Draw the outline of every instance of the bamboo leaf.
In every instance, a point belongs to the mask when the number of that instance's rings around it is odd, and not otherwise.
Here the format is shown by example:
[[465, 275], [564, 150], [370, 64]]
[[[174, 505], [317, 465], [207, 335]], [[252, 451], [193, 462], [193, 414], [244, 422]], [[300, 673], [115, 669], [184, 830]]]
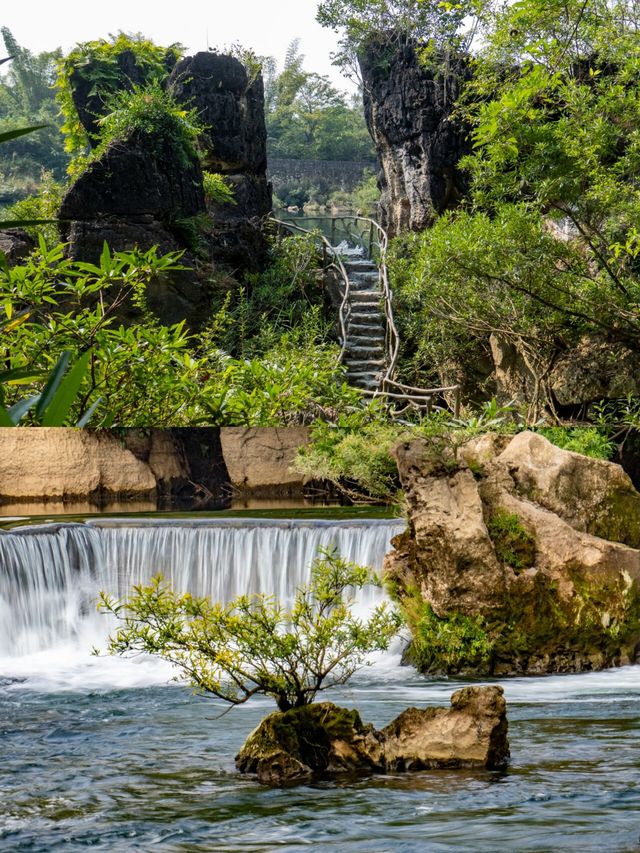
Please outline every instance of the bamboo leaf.
[[43, 426], [63, 426], [67, 416], [77, 396], [78, 392], [86, 374], [91, 351], [87, 351], [78, 360], [71, 369], [68, 375], [61, 380], [52, 398], [44, 410], [41, 421]]
[[76, 425], [78, 428], [82, 428], [86, 427], [99, 405], [102, 399], [100, 396], [81, 417], [78, 421]]
[[71, 358], [71, 351], [63, 352], [53, 370], [40, 396], [36, 409], [36, 416], [40, 419], [55, 395]]
[[11, 130], [0, 133], [0, 144], [17, 138], [48, 126], [46, 123], [38, 125]]
[[11, 420], [13, 425], [17, 425], [24, 416], [33, 406], [37, 404], [40, 398], [40, 395], [36, 395], [22, 400], [15, 404], [8, 410], [8, 414]]

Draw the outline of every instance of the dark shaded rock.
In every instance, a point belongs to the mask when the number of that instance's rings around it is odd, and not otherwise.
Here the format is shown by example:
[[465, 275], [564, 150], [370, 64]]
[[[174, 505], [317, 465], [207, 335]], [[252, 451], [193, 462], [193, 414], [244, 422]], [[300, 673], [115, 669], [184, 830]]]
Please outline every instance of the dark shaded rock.
[[220, 428], [204, 427], [174, 428], [169, 429], [173, 440], [181, 448], [188, 467], [188, 475], [180, 488], [173, 487], [171, 495], [174, 500], [185, 502], [190, 506], [196, 506], [203, 509], [212, 509], [231, 505], [231, 490], [230, 479], [223, 453]]
[[206, 129], [201, 138], [205, 168], [209, 171], [230, 175], [244, 173], [258, 175], [266, 173], [266, 128], [264, 114], [264, 90], [261, 74], [250, 80], [243, 65], [234, 57], [210, 52], [201, 52], [177, 62], [168, 80], [168, 88], [179, 102], [196, 110], [200, 120]]
[[60, 216], [62, 220], [94, 220], [100, 217], [132, 218], [149, 215], [163, 222], [196, 215], [205, 211], [201, 168], [195, 155], [189, 157], [183, 149], [178, 150], [172, 142], [158, 135], [136, 133], [128, 139], [113, 141], [101, 157], [90, 164], [68, 190], [61, 203]]
[[381, 731], [363, 723], [357, 711], [343, 709], [329, 702], [317, 703], [284, 712], [277, 712], [267, 717], [249, 737], [236, 758], [236, 767], [243, 773], [256, 774], [262, 784], [277, 786], [307, 782], [319, 777], [350, 773], [378, 773], [443, 768], [502, 768], [509, 759], [508, 726], [502, 687], [477, 687], [463, 688], [452, 695], [450, 708], [407, 709]]
[[200, 139], [205, 170], [225, 175], [233, 190], [235, 204], [208, 204], [208, 212], [213, 222], [213, 234], [209, 243], [211, 261], [223, 263], [240, 273], [259, 270], [265, 263], [267, 246], [261, 222], [272, 211], [271, 188], [266, 176], [266, 129], [264, 113], [264, 89], [261, 74], [250, 79], [243, 65], [234, 57], [208, 52], [202, 52], [178, 62], [169, 78], [168, 87], [176, 99], [186, 107], [195, 108], [202, 123], [206, 128]]
[[35, 241], [27, 232], [20, 228], [11, 228], [0, 232], [0, 251], [4, 253], [9, 264], [12, 265], [28, 256], [31, 251], [35, 248]]
[[467, 182], [457, 167], [461, 157], [471, 152], [468, 130], [452, 119], [452, 110], [462, 84], [471, 75], [464, 58], [450, 62], [446, 74], [426, 69], [418, 62], [415, 43], [402, 36], [392, 40], [382, 35], [371, 40], [359, 57], [363, 80], [365, 117], [377, 151], [381, 169], [380, 173], [382, 224], [392, 234], [409, 229], [420, 230], [430, 226], [437, 215], [458, 204], [467, 191]]
[[[127, 251], [137, 247], [144, 252], [156, 245], [161, 255], [171, 251], [184, 251], [188, 248], [180, 233], [180, 224], [205, 212], [201, 170], [197, 158], [160, 136], [135, 134], [130, 139], [113, 141], [99, 159], [91, 163], [68, 190], [62, 201], [60, 212], [62, 238], [68, 243], [67, 253], [73, 259], [97, 263], [105, 241], [112, 251]], [[188, 269], [171, 272], [151, 284], [148, 291], [148, 305], [164, 323], [172, 323], [185, 319], [194, 325], [201, 321], [209, 306], [209, 297], [198, 281], [195, 258], [187, 250], [180, 263]]]
[[201, 509], [219, 509], [231, 504], [231, 486], [223, 453], [219, 427], [176, 428], [166, 429], [132, 429], [121, 431], [121, 439], [124, 445], [135, 457], [148, 465], [156, 479], [158, 498], [175, 505]]
[[471, 440], [453, 456], [425, 439], [402, 443], [395, 450], [401, 482], [407, 498], [409, 529], [393, 541], [394, 549], [385, 559], [385, 573], [406, 613], [413, 637], [410, 659], [424, 671], [504, 675], [593, 670], [636, 661], [640, 640], [640, 498], [620, 466], [559, 449], [534, 432], [522, 432], [514, 437], [489, 434]]

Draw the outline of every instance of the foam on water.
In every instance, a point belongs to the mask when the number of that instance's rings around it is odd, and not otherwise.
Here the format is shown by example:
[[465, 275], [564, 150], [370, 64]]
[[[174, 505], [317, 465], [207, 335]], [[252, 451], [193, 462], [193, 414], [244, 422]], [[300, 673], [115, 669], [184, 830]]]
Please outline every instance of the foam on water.
[[[209, 596], [212, 600], [227, 601], [242, 593], [263, 592], [290, 602], [295, 590], [308, 580], [310, 567], [320, 548], [337, 547], [343, 557], [379, 570], [391, 539], [405, 527], [401, 520], [289, 521], [235, 519], [145, 520], [110, 519], [78, 524], [51, 524], [18, 528], [0, 534], [0, 677], [22, 679], [14, 684], [41, 690], [73, 690], [126, 688], [164, 683], [174, 674], [170, 666], [156, 660], [97, 658], [91, 655], [92, 648], [102, 646], [114, 622], [95, 611], [100, 589], [121, 598], [134, 586], [161, 572], [176, 590]], [[380, 601], [383, 592], [374, 586], [361, 590], [356, 606], [364, 612]]]

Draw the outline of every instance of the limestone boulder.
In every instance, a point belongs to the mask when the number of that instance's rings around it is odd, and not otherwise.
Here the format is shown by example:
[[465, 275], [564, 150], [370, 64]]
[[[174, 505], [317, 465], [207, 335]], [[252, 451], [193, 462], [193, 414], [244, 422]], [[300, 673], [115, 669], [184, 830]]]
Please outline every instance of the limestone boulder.
[[221, 429], [222, 448], [233, 490], [238, 495], [281, 497], [301, 497], [306, 478], [294, 469], [294, 462], [298, 449], [309, 443], [309, 427], [260, 428], [242, 427], [226, 427]]
[[559, 356], [550, 374], [549, 382], [559, 406], [579, 406], [606, 399], [619, 399], [629, 395], [636, 396], [640, 395], [640, 355], [637, 348], [631, 348], [619, 343], [599, 340], [596, 336], [580, 340], [574, 347]]
[[640, 497], [629, 477], [619, 465], [560, 449], [537, 433], [526, 431], [515, 436], [495, 460], [498, 467], [506, 469], [518, 493], [564, 519], [573, 529], [616, 542], [620, 542], [635, 548], [640, 548]]
[[634, 662], [640, 649], [640, 553], [638, 538], [639, 496], [619, 466], [559, 449], [537, 434], [525, 431], [515, 436], [489, 434], [476, 438], [454, 452], [420, 439], [400, 445], [395, 451], [400, 477], [407, 500], [409, 523], [407, 531], [393, 541], [394, 548], [385, 561], [386, 576], [405, 611], [413, 636], [409, 658], [425, 671], [506, 674], [588, 670]]
[[29, 255], [31, 251], [35, 248], [35, 242], [31, 236], [21, 228], [10, 228], [0, 232], [0, 250], [5, 256], [10, 265], [17, 263]]
[[509, 757], [508, 726], [503, 688], [497, 686], [468, 686], [451, 694], [451, 708], [407, 709], [381, 731], [383, 745], [384, 765], [387, 770], [414, 770], [447, 767], [475, 767], [498, 768], [506, 764]]
[[127, 138], [113, 141], [99, 158], [92, 162], [67, 191], [61, 203], [60, 216], [62, 220], [94, 220], [100, 217], [115, 217], [128, 219], [148, 215], [160, 222], [166, 221], [171, 217], [177, 218], [197, 215], [205, 210], [201, 168], [196, 155], [189, 156], [171, 140], [158, 133], [144, 134], [136, 132]]
[[189, 156], [163, 135], [134, 133], [129, 138], [114, 141], [97, 160], [93, 161], [69, 188], [63, 198], [59, 214], [62, 224], [61, 236], [67, 245], [67, 253], [71, 259], [98, 263], [105, 242], [113, 251], [147, 250], [155, 246], [160, 253], [183, 252], [180, 263], [185, 269], [171, 271], [151, 282], [147, 292], [149, 306], [164, 323], [174, 323], [185, 319], [192, 325], [197, 325], [208, 310], [210, 299], [199, 283], [195, 268], [197, 264], [180, 224], [205, 213], [202, 171], [196, 155]]
[[443, 768], [501, 768], [509, 759], [508, 726], [502, 687], [494, 686], [471, 686], [452, 694], [450, 708], [407, 709], [381, 731], [363, 723], [357, 711], [343, 709], [329, 702], [317, 703], [284, 712], [277, 712], [267, 717], [249, 737], [236, 758], [236, 766], [242, 773], [255, 774], [262, 784], [277, 786], [308, 782], [322, 777], [359, 773], [381, 773]]

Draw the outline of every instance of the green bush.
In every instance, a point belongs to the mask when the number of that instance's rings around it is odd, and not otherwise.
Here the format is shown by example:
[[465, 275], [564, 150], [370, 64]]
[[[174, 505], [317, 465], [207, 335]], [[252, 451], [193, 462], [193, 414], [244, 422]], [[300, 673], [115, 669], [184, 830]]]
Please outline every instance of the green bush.
[[594, 458], [610, 460], [615, 452], [615, 445], [606, 432], [596, 427], [540, 427], [537, 431], [555, 445], [561, 448]]
[[203, 186], [206, 200], [209, 202], [222, 205], [227, 204], [235, 205], [236, 203], [233, 190], [223, 175], [218, 174], [205, 171], [203, 174]]
[[[2, 331], [3, 360], [8, 371], [31, 371], [35, 376], [29, 388], [35, 394], [42, 390], [42, 381], [35, 377], [48, 375], [62, 353], [68, 351], [74, 361], [90, 349], [90, 364], [68, 418], [73, 423], [99, 398], [92, 426], [231, 425], [273, 426], [309, 422], [319, 417], [336, 418], [338, 412], [361, 405], [359, 392], [346, 385], [337, 346], [325, 342], [312, 315], [297, 329], [274, 335], [267, 348], [250, 358], [233, 358], [220, 347], [221, 329], [228, 320], [220, 311], [198, 335], [189, 334], [182, 323], [166, 326], [159, 323], [146, 308], [146, 288], [179, 267], [179, 255], [158, 256], [156, 251], [111, 254], [106, 246], [98, 264], [72, 262], [63, 257], [63, 246], [48, 249], [42, 239], [39, 250], [19, 266], [0, 268], [0, 327]], [[5, 403], [8, 408], [23, 398], [24, 389], [12, 384], [5, 387]], [[127, 316], [127, 326], [122, 321], [123, 311]]]
[[232, 705], [242, 704], [257, 694], [272, 697], [281, 712], [311, 704], [319, 691], [344, 684], [354, 672], [367, 664], [367, 657], [374, 651], [386, 650], [400, 627], [400, 615], [386, 603], [377, 606], [365, 621], [353, 614], [353, 600], [348, 592], [376, 582], [368, 569], [343, 560], [335, 551], [324, 551], [312, 564], [310, 582], [296, 591], [291, 609], [268, 595], [242, 595], [225, 605], [173, 591], [157, 576], [148, 586], [136, 586], [127, 600], [119, 601], [102, 592], [99, 610], [117, 617], [118, 627], [109, 639], [108, 653], [120, 655], [147, 653], [177, 664], [179, 672], [199, 693], [212, 695]]
[[419, 590], [411, 589], [404, 593], [399, 601], [403, 615], [411, 632], [412, 639], [408, 652], [409, 659], [422, 672], [445, 674], [454, 674], [467, 671], [473, 671], [478, 668], [488, 669], [493, 654], [494, 644], [488, 635], [485, 620], [481, 617], [470, 617], [456, 613], [443, 618], [438, 617], [428, 603], [423, 600]]
[[[197, 155], [197, 141], [202, 129], [195, 110], [185, 110], [157, 81], [143, 86], [134, 86], [131, 91], [120, 91], [111, 96], [107, 102], [107, 113], [98, 122], [100, 129], [100, 140], [93, 156], [99, 157], [113, 140], [128, 139], [134, 134], [149, 140], [154, 144], [169, 145], [180, 165], [187, 166]], [[158, 153], [162, 155], [165, 151], [164, 146]]]
[[140, 34], [128, 35], [121, 32], [109, 40], [101, 39], [78, 44], [68, 55], [59, 62], [56, 85], [58, 89], [57, 97], [64, 120], [62, 129], [66, 136], [65, 149], [75, 158], [86, 153], [89, 146], [89, 139], [79, 119], [73, 100], [74, 73], [79, 71], [95, 92], [106, 103], [110, 97], [131, 85], [124, 79], [117, 58], [126, 51], [132, 53], [144, 84], [159, 84], [167, 75], [169, 66], [183, 54], [183, 48], [177, 43], [167, 48], [157, 46]]
[[473, 436], [489, 431], [512, 432], [518, 428], [510, 408], [500, 408], [493, 400], [466, 419], [455, 419], [449, 411], [440, 410], [411, 424], [394, 420], [380, 398], [355, 412], [344, 411], [334, 424], [320, 423], [312, 425], [310, 445], [300, 450], [296, 458], [296, 468], [311, 478], [328, 480], [354, 501], [396, 503], [401, 497], [396, 465], [391, 453], [392, 448], [401, 442], [419, 438], [428, 438], [435, 465], [456, 465], [457, 448]]

